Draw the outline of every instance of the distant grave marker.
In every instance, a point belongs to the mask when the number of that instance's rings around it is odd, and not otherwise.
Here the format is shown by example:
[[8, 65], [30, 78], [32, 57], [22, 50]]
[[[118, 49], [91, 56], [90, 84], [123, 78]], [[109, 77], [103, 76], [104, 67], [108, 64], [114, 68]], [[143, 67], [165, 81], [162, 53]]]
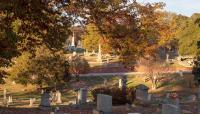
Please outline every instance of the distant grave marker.
[[12, 96], [9, 96], [8, 99], [8, 103], [12, 103], [13, 101]]
[[87, 88], [81, 88], [78, 92], [78, 104], [85, 104], [87, 101], [87, 90], [88, 92]]
[[180, 107], [172, 104], [162, 104], [162, 114], [181, 114], [181, 111]]
[[49, 92], [46, 92], [46, 91], [42, 94], [41, 101], [41, 102], [39, 106], [40, 109], [46, 110], [50, 109], [51, 105], [50, 104], [50, 97]]
[[102, 94], [98, 94], [97, 97], [97, 109], [95, 110], [93, 110], [93, 114], [112, 114], [112, 96]]
[[143, 101], [147, 101], [148, 99], [148, 92], [149, 88], [146, 86], [142, 84], [141, 84], [137, 86], [136, 87], [136, 99]]
[[61, 96], [61, 92], [60, 91], [56, 91], [56, 103], [58, 103], [58, 104], [62, 103]]

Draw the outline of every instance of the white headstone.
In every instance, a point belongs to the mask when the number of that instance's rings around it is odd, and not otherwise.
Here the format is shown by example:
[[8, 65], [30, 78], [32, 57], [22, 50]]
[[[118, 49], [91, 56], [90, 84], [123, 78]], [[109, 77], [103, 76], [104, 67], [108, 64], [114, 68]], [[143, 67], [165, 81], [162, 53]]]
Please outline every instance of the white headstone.
[[41, 94], [45, 93], [44, 92], [43, 88], [42, 90], [41, 88]]
[[81, 88], [78, 92], [78, 104], [85, 104], [87, 101], [87, 89], [85, 88]]
[[102, 62], [102, 58], [101, 49], [101, 44], [99, 44], [99, 48], [98, 55], [98, 61], [101, 62]]
[[29, 102], [30, 100], [29, 106], [32, 107], [35, 101], [35, 98], [30, 98]]
[[8, 103], [12, 103], [13, 102], [12, 97], [13, 96], [9, 96], [8, 99]]
[[75, 42], [74, 31], [73, 34], [72, 39], [71, 46], [75, 46]]
[[56, 100], [57, 98], [56, 103], [62, 103], [61, 96], [61, 92], [60, 91], [56, 91]]
[[112, 96], [102, 94], [98, 94], [97, 97], [97, 111], [100, 111], [104, 113], [108, 113], [112, 112]]
[[107, 57], [106, 62], [109, 63], [109, 58], [108, 59]]
[[73, 56], [76, 56], [77, 55], [76, 51], [73, 51]]
[[6, 98], [7, 90], [4, 88], [4, 101]]
[[117, 87], [122, 88], [123, 84], [123, 80], [121, 79], [119, 79], [119, 86]]
[[183, 76], [183, 71], [181, 70], [179, 70], [178, 73], [182, 78]]

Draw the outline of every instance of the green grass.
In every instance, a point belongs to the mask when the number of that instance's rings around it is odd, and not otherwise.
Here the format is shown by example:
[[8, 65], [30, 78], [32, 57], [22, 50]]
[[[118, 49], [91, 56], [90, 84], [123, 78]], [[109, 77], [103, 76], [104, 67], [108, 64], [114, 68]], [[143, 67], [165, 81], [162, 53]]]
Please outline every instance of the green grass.
[[[35, 106], [38, 106], [40, 99], [41, 95], [39, 91], [36, 91], [36, 87], [32, 85], [25, 86], [18, 84], [13, 85], [10, 81], [6, 81], [8, 82], [4, 85], [1, 85], [0, 88], [0, 94], [1, 100], [3, 97], [3, 87], [6, 87], [8, 91], [8, 95], [12, 95], [15, 102], [17, 100], [19, 105], [20, 102], [21, 104], [22, 105], [12, 106], [15, 107], [24, 107], [28, 106], [30, 97], [31, 98], [36, 98], [37, 100]], [[104, 85], [104, 80], [106, 79], [107, 81], [106, 86], [110, 87], [114, 86], [118, 86], [118, 81], [119, 77], [113, 76], [102, 76], [96, 77], [80, 77], [81, 82], [82, 80], [87, 86], [88, 84], [91, 91], [94, 88]], [[166, 91], [170, 91], [170, 88], [173, 88], [177, 86], [181, 86], [185, 87], [186, 86], [189, 79], [187, 79], [192, 77], [192, 75], [187, 75], [183, 77], [181, 77], [177, 75], [171, 75], [167, 77], [169, 78], [169, 80], [164, 82], [159, 83], [159, 87], [155, 93], [165, 93]], [[151, 87], [151, 82], [145, 82], [145, 76], [127, 76], [128, 81], [127, 83], [128, 87], [132, 87], [137, 85], [139, 84], [143, 84], [149, 87]], [[65, 103], [69, 101], [74, 100], [76, 99], [76, 95], [75, 91], [70, 88], [70, 86], [66, 86], [64, 90], [62, 92], [62, 99]], [[89, 90], [88, 97], [89, 99], [93, 99], [92, 98], [90, 91]]]

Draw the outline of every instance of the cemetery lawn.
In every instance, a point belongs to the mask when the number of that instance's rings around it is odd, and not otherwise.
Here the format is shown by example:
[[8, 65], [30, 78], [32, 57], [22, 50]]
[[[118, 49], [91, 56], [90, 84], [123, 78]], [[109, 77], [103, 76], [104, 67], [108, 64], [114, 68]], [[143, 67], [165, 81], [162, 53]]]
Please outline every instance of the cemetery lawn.
[[[5, 85], [1, 85], [0, 88], [0, 99], [2, 102], [3, 98], [3, 90], [4, 86], [6, 88], [8, 92], [7, 96], [12, 95], [14, 103], [10, 106], [13, 107], [28, 107], [30, 98], [36, 98], [36, 101], [34, 105], [36, 108], [39, 104], [40, 100], [40, 91], [37, 90], [35, 86], [31, 85], [24, 86], [19, 84], [13, 84], [11, 81], [7, 80]], [[154, 90], [150, 90], [150, 93], [157, 94], [161, 95], [166, 93], [167, 92], [171, 92], [176, 91], [188, 95], [193, 93], [197, 90], [194, 88], [191, 89], [190, 84], [193, 80], [193, 76], [189, 74], [187, 74], [182, 77], [177, 74], [172, 74], [174, 75], [166, 76], [166, 77], [163, 81], [158, 84], [159, 85], [158, 89]], [[109, 87], [116, 86], [117, 88], [118, 84], [118, 81], [119, 77], [115, 76], [104, 76], [94, 77], [90, 76], [92, 77], [81, 77], [80, 79], [82, 83], [83, 81], [85, 85], [89, 87], [89, 90], [88, 99], [92, 100], [93, 99], [90, 92], [93, 89], [100, 86], [104, 85], [105, 80], [106, 78], [107, 82], [106, 81], [105, 85]], [[62, 97], [63, 105], [68, 105], [70, 101], [71, 102], [75, 102], [76, 96], [76, 92], [66, 85], [62, 91]], [[151, 82], [145, 82], [145, 77], [141, 75], [137, 75], [139, 76], [127, 76], [128, 82], [127, 81], [128, 87], [132, 87], [135, 86], [139, 84], [143, 84], [151, 88]]]

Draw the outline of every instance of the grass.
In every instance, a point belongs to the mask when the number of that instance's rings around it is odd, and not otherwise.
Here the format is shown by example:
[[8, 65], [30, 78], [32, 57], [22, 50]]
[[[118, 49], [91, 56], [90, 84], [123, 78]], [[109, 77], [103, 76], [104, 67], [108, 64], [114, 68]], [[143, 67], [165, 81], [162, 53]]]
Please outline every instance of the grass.
[[[17, 105], [13, 105], [13, 107], [27, 107], [29, 104], [29, 99], [32, 98], [36, 98], [37, 100], [35, 106], [38, 106], [40, 99], [41, 95], [39, 91], [37, 91], [35, 86], [31, 85], [25, 86], [18, 84], [12, 84], [12, 82], [8, 80], [6, 84], [0, 86], [0, 99], [4, 98], [3, 97], [3, 88], [5, 87], [8, 91], [8, 96], [12, 94], [13, 98]], [[178, 76], [180, 75], [171, 75], [166, 78], [168, 80], [166, 80], [161, 83], [159, 83], [159, 88], [155, 91], [151, 91], [149, 92], [156, 93], [164, 93], [168, 91], [172, 91], [177, 87], [183, 87], [184, 90], [188, 84], [185, 83], [190, 81], [188, 80], [192, 80], [192, 75], [186, 75], [183, 77]], [[103, 85], [105, 80], [107, 80], [106, 85], [107, 86], [109, 87], [118, 85], [118, 81], [119, 77], [113, 76], [100, 76], [98, 77], [80, 77], [80, 80], [86, 83], [86, 85], [89, 85], [90, 90], [91, 90], [99, 86]], [[131, 76], [127, 76], [128, 81], [127, 83], [128, 87], [132, 87], [137, 85], [139, 84], [143, 84], [149, 87], [151, 87], [151, 83], [149, 82], [145, 82], [145, 77], [143, 76], [137, 76], [129, 75]], [[70, 101], [75, 101], [76, 97], [76, 95], [75, 91], [66, 86], [65, 90], [62, 91], [62, 99], [64, 103], [66, 103]], [[89, 90], [88, 98], [91, 99], [92, 99], [92, 97]]]

